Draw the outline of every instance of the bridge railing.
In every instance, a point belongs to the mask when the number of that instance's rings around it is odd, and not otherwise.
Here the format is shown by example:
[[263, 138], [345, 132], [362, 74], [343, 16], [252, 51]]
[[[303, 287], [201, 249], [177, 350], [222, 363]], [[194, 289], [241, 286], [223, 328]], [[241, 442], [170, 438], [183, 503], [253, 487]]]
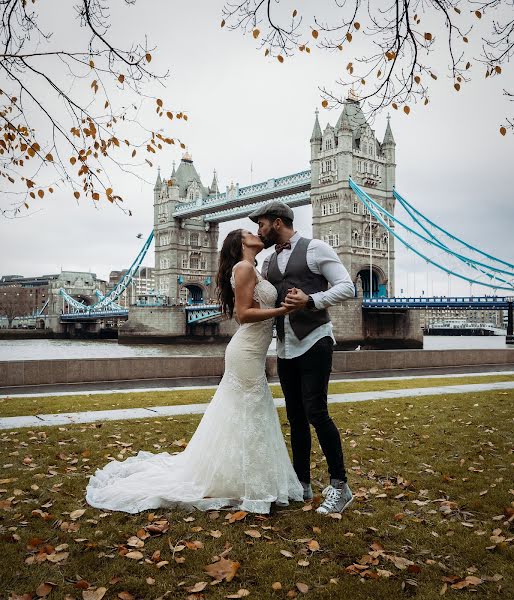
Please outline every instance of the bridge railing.
[[397, 308], [401, 307], [410, 308], [464, 308], [481, 309], [485, 310], [490, 309], [507, 309], [510, 298], [506, 297], [490, 296], [458, 296], [454, 297], [415, 297], [367, 298], [363, 299], [363, 308]]
[[240, 188], [236, 186], [227, 197], [227, 193], [221, 193], [214, 196], [209, 196], [203, 199], [182, 204], [178, 206], [173, 214], [176, 218], [207, 206], [212, 207], [223, 206], [235, 201], [255, 197], [256, 201], [259, 197], [264, 197], [273, 192], [292, 190], [299, 186], [310, 184], [311, 178], [311, 170], [307, 170], [282, 177], [261, 182]]

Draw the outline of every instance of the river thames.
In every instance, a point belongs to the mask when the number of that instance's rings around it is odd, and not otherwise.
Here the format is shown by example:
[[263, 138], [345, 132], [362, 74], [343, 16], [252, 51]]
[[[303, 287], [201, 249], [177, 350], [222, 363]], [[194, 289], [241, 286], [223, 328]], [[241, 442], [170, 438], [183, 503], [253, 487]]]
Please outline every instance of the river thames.
[[[0, 340], [0, 361], [19, 360], [41, 360], [64, 359], [97, 358], [111, 358], [160, 356], [201, 355], [224, 355], [226, 344], [219, 343], [197, 344], [154, 344], [136, 345], [118, 344], [117, 340], [65, 340], [35, 339], [33, 340]], [[506, 348], [506, 336], [424, 336], [424, 349], [475, 349]], [[269, 349], [269, 354], [275, 354], [275, 339]]]

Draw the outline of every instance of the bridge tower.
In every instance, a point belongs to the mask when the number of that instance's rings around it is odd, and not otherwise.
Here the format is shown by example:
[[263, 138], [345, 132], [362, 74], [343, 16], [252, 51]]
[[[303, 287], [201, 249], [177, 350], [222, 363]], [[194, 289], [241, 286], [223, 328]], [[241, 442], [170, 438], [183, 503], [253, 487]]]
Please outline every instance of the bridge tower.
[[204, 222], [202, 217], [174, 218], [173, 214], [180, 203], [190, 203], [196, 201], [200, 204], [207, 195], [217, 193], [217, 183], [215, 173], [211, 187], [205, 188], [194, 166], [191, 155], [186, 152], [176, 170], [174, 165], [169, 179], [162, 179], [159, 171], [154, 188], [154, 223], [156, 284], [158, 293], [168, 297], [170, 304], [208, 303], [215, 299], [215, 278], [217, 267], [218, 224]]
[[321, 131], [317, 110], [311, 140], [311, 192], [313, 236], [323, 240], [333, 246], [350, 274], [358, 290], [362, 289], [363, 296], [369, 296], [371, 267], [372, 296], [394, 296], [394, 237], [384, 229], [355, 196], [348, 183], [349, 176], [374, 199], [394, 215], [395, 201], [393, 195], [395, 180], [395, 144], [389, 120], [383, 141], [379, 142], [374, 131], [366, 120], [358, 100], [351, 93], [335, 126], [329, 124]]

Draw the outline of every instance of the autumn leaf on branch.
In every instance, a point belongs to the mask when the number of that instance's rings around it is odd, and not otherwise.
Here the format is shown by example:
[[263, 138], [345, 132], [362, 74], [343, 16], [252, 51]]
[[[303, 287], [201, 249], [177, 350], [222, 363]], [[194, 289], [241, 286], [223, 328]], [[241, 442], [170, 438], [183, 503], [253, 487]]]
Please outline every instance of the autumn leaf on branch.
[[[326, 107], [344, 103], [350, 95], [359, 99], [364, 110], [370, 117], [385, 107], [408, 107], [403, 113], [408, 114], [414, 104], [429, 104], [431, 79], [436, 81], [435, 64], [445, 60], [445, 74], [457, 92], [474, 77], [482, 76], [481, 66], [486, 68], [486, 77], [499, 77], [506, 68], [511, 68], [514, 51], [514, 17], [511, 0], [493, 0], [479, 4], [473, 0], [411, 0], [395, 0], [385, 5], [369, 0], [329, 3], [309, 3], [291, 14], [280, 0], [246, 0], [242, 2], [226, 2], [221, 10], [225, 29], [259, 33], [259, 49], [265, 49], [265, 56], [275, 57], [281, 62], [299, 52], [310, 51], [306, 44], [313, 40], [320, 51], [349, 53], [350, 62], [345, 73], [334, 77], [336, 88], [335, 92], [321, 84], [320, 91]], [[499, 125], [499, 133], [503, 136], [509, 130], [514, 131], [514, 117]], [[504, 90], [504, 94], [512, 101], [512, 91]]]
[[[7, 216], [18, 216], [22, 210], [32, 208], [57, 188], [69, 191], [70, 197], [122, 205], [123, 200], [110, 181], [116, 170], [142, 179], [154, 163], [148, 159], [170, 145], [185, 146], [165, 131], [169, 121], [160, 119], [166, 114], [170, 119], [178, 115], [159, 98], [152, 96], [150, 86], [155, 83], [164, 84], [169, 73], [159, 74], [150, 68], [154, 49], [147, 44], [128, 41], [126, 47], [119, 47], [114, 41], [105, 0], [80, 0], [76, 3], [63, 5], [60, 16], [61, 30], [44, 30], [39, 3], [7, 0], [0, 5], [0, 39], [1, 43], [0, 66], [2, 81], [0, 88], [0, 171], [3, 192], [0, 214]], [[140, 121], [141, 106], [155, 102], [156, 119]], [[69, 40], [78, 41], [79, 47], [68, 48]], [[125, 10], [129, 10], [134, 1], [125, 0]], [[66, 31], [66, 39], [61, 39], [62, 31]], [[181, 112], [181, 118], [187, 121], [187, 115]]]

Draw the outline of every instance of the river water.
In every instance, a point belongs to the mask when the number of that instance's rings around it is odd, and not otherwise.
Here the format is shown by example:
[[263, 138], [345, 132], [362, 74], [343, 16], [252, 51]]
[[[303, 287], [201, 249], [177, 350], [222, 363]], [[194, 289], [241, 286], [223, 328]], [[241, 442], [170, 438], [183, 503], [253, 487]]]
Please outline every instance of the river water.
[[[118, 344], [116, 340], [65, 340], [35, 339], [33, 340], [0, 340], [0, 361], [13, 360], [40, 360], [63, 359], [96, 358], [108, 358], [191, 355], [199, 356], [204, 355], [224, 355], [225, 344], [212, 343], [206, 344], [153, 344], [136, 345]], [[424, 336], [424, 349], [439, 349], [506, 348], [505, 336]], [[275, 354], [275, 340], [273, 340], [270, 350], [270, 354]]]

